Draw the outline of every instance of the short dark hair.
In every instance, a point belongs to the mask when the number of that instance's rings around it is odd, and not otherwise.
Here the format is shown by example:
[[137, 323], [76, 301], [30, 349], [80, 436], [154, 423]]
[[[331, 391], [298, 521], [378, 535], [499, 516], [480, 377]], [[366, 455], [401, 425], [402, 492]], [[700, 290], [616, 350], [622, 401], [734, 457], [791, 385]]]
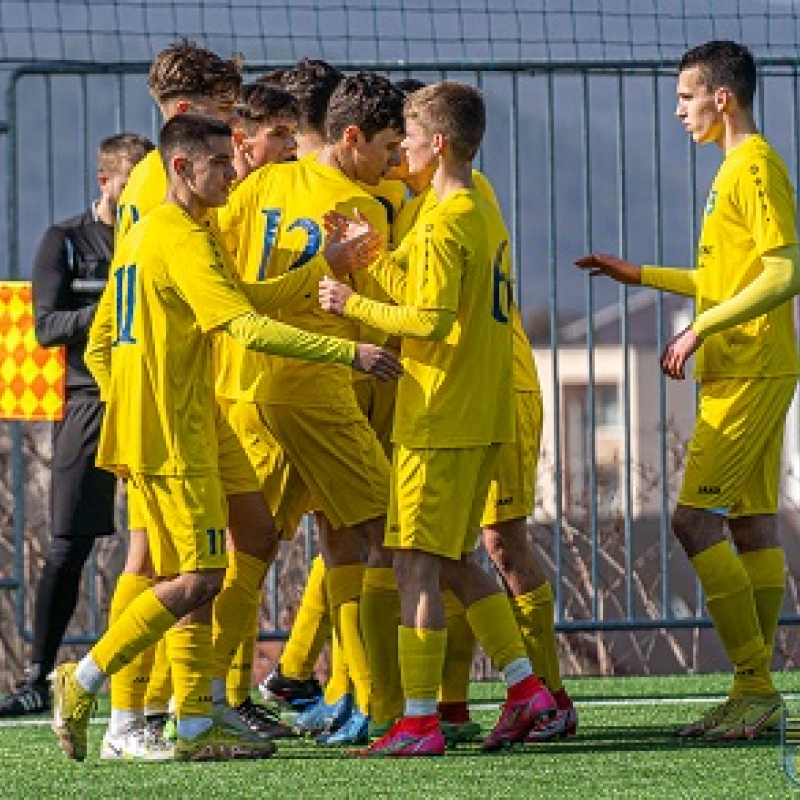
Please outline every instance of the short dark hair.
[[295, 66], [280, 73], [268, 74], [263, 82], [275, 85], [275, 80], [280, 80], [282, 88], [292, 94], [297, 100], [299, 107], [299, 120], [302, 128], [309, 128], [323, 135], [327, 107], [332, 94], [343, 77], [343, 73], [335, 67], [323, 60], [303, 58]]
[[684, 53], [679, 64], [679, 73], [694, 67], [698, 67], [704, 83], [711, 92], [723, 87], [729, 88], [736, 98], [740, 106], [748, 110], [752, 108], [757, 82], [757, 71], [755, 61], [747, 47], [736, 42], [725, 40], [714, 40], [694, 47]]
[[299, 107], [297, 101], [293, 95], [282, 89], [266, 83], [255, 82], [242, 87], [240, 99], [236, 106], [236, 112], [244, 120], [256, 123], [260, 123], [279, 115], [284, 115], [296, 118], [299, 114]]
[[99, 172], [108, 173], [118, 168], [122, 160], [128, 160], [131, 164], [135, 164], [154, 149], [155, 145], [147, 137], [134, 133], [125, 132], [104, 138], [98, 146], [97, 167]]
[[356, 125], [368, 140], [380, 131], [390, 128], [402, 134], [404, 128], [403, 113], [404, 93], [387, 78], [371, 72], [361, 72], [343, 79], [333, 92], [329, 102], [325, 122], [325, 137], [328, 144], [338, 140], [349, 125]]
[[159, 150], [164, 164], [168, 166], [171, 158], [177, 151], [184, 149], [195, 153], [208, 150], [210, 138], [224, 136], [231, 137], [232, 131], [228, 124], [209, 117], [188, 113], [182, 113], [174, 116], [162, 126], [159, 136]]
[[148, 84], [151, 94], [159, 104], [171, 99], [195, 95], [215, 97], [222, 96], [230, 96], [233, 100], [237, 97], [242, 84], [241, 61], [237, 58], [227, 60], [185, 38], [172, 44], [160, 52], [153, 61], [149, 71]]

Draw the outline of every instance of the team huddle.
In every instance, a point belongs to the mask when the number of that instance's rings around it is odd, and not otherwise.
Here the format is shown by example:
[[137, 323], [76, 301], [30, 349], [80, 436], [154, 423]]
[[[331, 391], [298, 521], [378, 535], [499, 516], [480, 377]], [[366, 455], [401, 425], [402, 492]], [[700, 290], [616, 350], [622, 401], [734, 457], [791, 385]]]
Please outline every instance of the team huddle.
[[[559, 674], [552, 589], [527, 536], [542, 423], [542, 399], [532, 353], [513, 296], [508, 233], [490, 182], [471, 166], [484, 134], [487, 113], [480, 91], [457, 82], [395, 84], [378, 74], [343, 75], [325, 62], [306, 60], [242, 86], [240, 66], [184, 40], [159, 53], [149, 72], [149, 88], [165, 119], [157, 147], [135, 166], [118, 201], [115, 247], [108, 283], [92, 322], [85, 358], [106, 406], [95, 463], [127, 482], [130, 541], [128, 560], [115, 588], [107, 631], [81, 662], [61, 664], [53, 673], [54, 732], [69, 758], [86, 759], [88, 725], [99, 689], [110, 678], [112, 716], [100, 750], [103, 758], [152, 761], [268, 758], [281, 738], [309, 734], [322, 746], [351, 745], [360, 757], [433, 756], [482, 734], [468, 712], [468, 683], [476, 641], [501, 672], [508, 692], [496, 724], [480, 740], [484, 752], [576, 734], [579, 717]], [[588, 255], [576, 265], [621, 280], [698, 297], [698, 317], [664, 350], [662, 370], [681, 379], [686, 359], [700, 348], [701, 408], [673, 526], [706, 590], [710, 614], [736, 670], [730, 698], [678, 733], [712, 738], [749, 739], [775, 723], [783, 704], [770, 679], [769, 661], [782, 595], [782, 553], [773, 534], [783, 422], [799, 372], [790, 302], [799, 287], [793, 193], [782, 163], [755, 130], [750, 114], [756, 71], [747, 51], [725, 41], [688, 51], [680, 68], [678, 115], [698, 141], [716, 141], [727, 153], [704, 220], [700, 270], [639, 267], [609, 256]], [[296, 710], [291, 726], [249, 695], [263, 579], [279, 547], [308, 512], [315, 516], [319, 546], [289, 640], [261, 691]], [[758, 342], [744, 352], [740, 330], [757, 319], [771, 352], [765, 367]], [[759, 408], [759, 439], [719, 435]], [[718, 276], [731, 239], [725, 226], [735, 229], [737, 280]], [[316, 681], [313, 665], [329, 640], [332, 668], [324, 690]], [[483, 569], [473, 555], [479, 534], [501, 581]], [[712, 499], [696, 488], [713, 470], [723, 471]], [[741, 557], [725, 539], [724, 517]]]
[[[262, 758], [274, 753], [276, 739], [305, 733], [324, 745], [363, 745], [363, 756], [442, 754], [446, 744], [478, 737], [466, 703], [475, 637], [505, 676], [509, 694], [497, 724], [482, 743], [486, 751], [575, 732], [577, 714], [560, 680], [553, 624], [553, 593], [526, 540], [541, 422], [541, 398], [532, 355], [512, 295], [508, 234], [489, 182], [471, 167], [486, 125], [483, 98], [473, 87], [452, 82], [398, 85], [368, 72], [345, 77], [325, 62], [305, 60], [242, 87], [239, 66], [187, 41], [162, 51], [150, 68], [149, 87], [165, 118], [157, 147], [135, 166], [118, 201], [115, 253], [84, 356], [106, 406], [95, 463], [127, 481], [131, 554], [116, 587], [107, 632], [79, 664], [60, 664], [53, 676], [55, 732], [70, 758], [86, 758], [88, 723], [99, 687], [110, 677], [112, 717], [101, 748], [102, 757], [140, 760]], [[265, 689], [299, 711], [291, 727], [249, 697], [262, 582], [282, 539], [291, 537], [308, 511], [316, 516], [320, 550], [285, 650]], [[480, 528], [506, 586], [504, 591], [471, 557]], [[313, 665], [329, 637], [334, 668], [323, 693], [313, 677]]]

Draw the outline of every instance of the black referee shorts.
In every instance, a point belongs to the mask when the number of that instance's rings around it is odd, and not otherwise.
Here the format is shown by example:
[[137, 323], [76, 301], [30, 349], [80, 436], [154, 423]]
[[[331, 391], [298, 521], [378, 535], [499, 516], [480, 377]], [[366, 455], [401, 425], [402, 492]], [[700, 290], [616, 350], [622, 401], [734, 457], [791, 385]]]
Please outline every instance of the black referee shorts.
[[113, 474], [95, 467], [95, 459], [103, 413], [103, 404], [96, 396], [79, 396], [68, 399], [63, 419], [54, 424], [51, 478], [51, 532], [53, 536], [68, 537], [108, 535], [115, 532], [114, 507], [116, 479]]

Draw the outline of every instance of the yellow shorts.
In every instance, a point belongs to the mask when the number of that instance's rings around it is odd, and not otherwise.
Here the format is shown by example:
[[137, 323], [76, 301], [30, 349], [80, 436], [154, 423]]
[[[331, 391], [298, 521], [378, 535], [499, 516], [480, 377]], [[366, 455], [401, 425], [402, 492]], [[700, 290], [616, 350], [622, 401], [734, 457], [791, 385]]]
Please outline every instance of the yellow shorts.
[[249, 494], [261, 491], [261, 485], [257, 475], [238, 437], [227, 420], [221, 407], [218, 402], [216, 416], [216, 425], [218, 444], [218, 457], [219, 473], [225, 495]]
[[179, 477], [143, 475], [133, 475], [128, 482], [136, 486], [141, 503], [151, 556], [156, 575], [160, 577], [173, 576], [181, 573], [214, 569], [225, 569], [227, 564], [225, 535], [227, 508], [219, 476], [215, 474]]
[[135, 484], [130, 480], [125, 481], [126, 493], [126, 501], [128, 530], [146, 530], [146, 514], [143, 505], [143, 500], [140, 493], [137, 489]]
[[724, 379], [702, 382], [700, 394], [700, 405], [692, 437], [689, 443], [682, 485], [678, 501], [682, 505], [711, 510], [733, 517], [777, 513], [781, 459], [785, 418], [795, 390], [796, 378], [775, 378], [770, 379]]
[[389, 548], [419, 550], [455, 560], [475, 549], [482, 512], [486, 503], [487, 493], [500, 448], [498, 444], [469, 448], [439, 449], [410, 449], [395, 443], [392, 470], [389, 512], [384, 543]]
[[220, 400], [219, 404], [222, 412], [241, 445], [258, 479], [260, 488], [274, 517], [276, 528], [281, 538], [289, 540], [294, 536], [302, 516], [310, 508], [310, 498], [300, 475], [289, 461], [284, 450], [268, 429], [257, 404], [250, 402], [236, 402]]
[[541, 393], [526, 391], [515, 391], [516, 442], [502, 444], [490, 485], [488, 497], [481, 521], [481, 526], [488, 526], [513, 519], [526, 518], [533, 512], [536, 476], [543, 422], [543, 406]]
[[397, 381], [385, 381], [369, 376], [359, 376], [354, 381], [353, 385], [359, 407], [370, 423], [388, 458], [391, 458], [392, 445], [391, 441], [397, 386]]
[[263, 417], [274, 437], [279, 441], [309, 492], [312, 508], [325, 514], [334, 530], [355, 525], [385, 515], [388, 503], [389, 462], [368, 421], [353, 402], [353, 411], [323, 407], [296, 407], [280, 404], [271, 404], [260, 407]]

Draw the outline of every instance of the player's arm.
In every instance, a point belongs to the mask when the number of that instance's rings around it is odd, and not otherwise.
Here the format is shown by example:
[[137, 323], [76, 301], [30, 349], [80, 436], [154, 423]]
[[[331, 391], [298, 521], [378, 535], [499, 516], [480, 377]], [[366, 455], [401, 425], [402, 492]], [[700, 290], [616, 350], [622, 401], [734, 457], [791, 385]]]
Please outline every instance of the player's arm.
[[603, 274], [623, 284], [630, 285], [643, 285], [680, 295], [695, 296], [696, 284], [696, 272], [692, 269], [677, 267], [667, 267], [646, 265], [640, 266], [608, 254], [597, 254], [586, 255], [576, 260], [574, 265], [594, 276]]
[[697, 316], [691, 327], [701, 340], [715, 333], [743, 323], [764, 314], [798, 294], [800, 290], [800, 270], [797, 244], [777, 249], [761, 256], [763, 270], [759, 276], [734, 296]]
[[206, 232], [187, 237], [175, 246], [175, 254], [169, 265], [170, 274], [179, 292], [190, 307], [203, 331], [224, 330], [245, 348], [291, 358], [348, 364], [357, 369], [364, 369], [381, 378], [390, 378], [399, 376], [400, 367], [393, 355], [379, 348], [334, 337], [319, 335], [293, 327], [267, 317], [257, 315], [236, 280], [218, 259], [211, 237]]
[[320, 280], [324, 278], [326, 274], [323, 263], [318, 259], [313, 259], [309, 264], [301, 268], [289, 271], [279, 276], [256, 282], [241, 282], [241, 287], [246, 297], [258, 312], [262, 314], [269, 314], [291, 304], [300, 298], [315, 291]]
[[367, 298], [354, 292], [350, 287], [331, 279], [320, 281], [319, 288], [320, 305], [324, 310], [354, 319], [395, 336], [435, 340], [443, 340], [451, 330], [455, 317], [455, 312], [449, 309], [426, 309], [405, 305], [391, 305]]
[[[442, 340], [448, 335], [455, 321], [459, 300], [463, 257], [458, 235], [451, 231], [447, 222], [427, 226], [421, 247], [424, 251], [419, 257], [425, 259], [420, 271], [420, 286], [406, 287], [405, 302], [397, 305], [390, 305], [355, 294], [348, 287], [329, 280], [320, 283], [320, 303], [324, 309], [364, 322], [391, 335], [432, 340]], [[387, 258], [392, 259], [395, 254], [389, 254]]]
[[107, 389], [110, 383], [112, 345], [114, 338], [114, 294], [113, 285], [109, 282], [106, 286], [100, 300], [93, 320], [89, 330], [87, 345], [84, 352], [84, 361], [87, 368], [99, 387], [101, 398], [105, 397]]
[[96, 306], [96, 302], [76, 310], [70, 309], [72, 272], [71, 260], [75, 257], [73, 246], [64, 230], [54, 226], [46, 231], [38, 249], [33, 266], [32, 283], [36, 338], [39, 344], [46, 347], [84, 343]]
[[402, 369], [393, 353], [377, 346], [308, 332], [254, 313], [245, 313], [226, 322], [222, 327], [231, 337], [247, 349], [288, 357], [320, 362], [342, 363], [352, 366], [355, 370], [365, 372], [384, 380], [393, 380], [400, 376]]
[[385, 253], [374, 262], [369, 268], [369, 274], [389, 297], [396, 303], [400, 304], [404, 302], [407, 294], [407, 276], [409, 247], [408, 242], [410, 237], [407, 236], [399, 247], [389, 253]]

